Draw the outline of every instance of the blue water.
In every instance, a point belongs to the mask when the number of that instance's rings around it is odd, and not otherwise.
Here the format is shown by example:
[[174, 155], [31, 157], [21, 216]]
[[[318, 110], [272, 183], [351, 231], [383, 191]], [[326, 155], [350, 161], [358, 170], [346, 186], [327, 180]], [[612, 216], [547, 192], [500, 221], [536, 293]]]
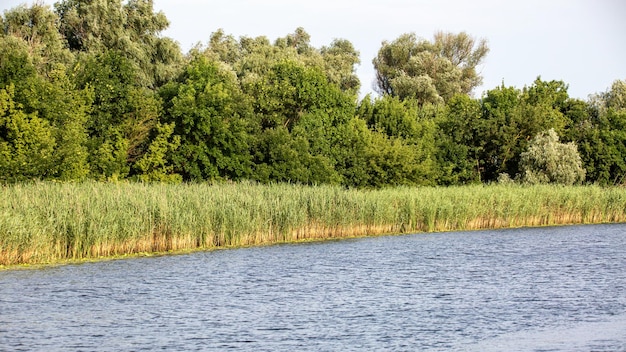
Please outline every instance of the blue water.
[[409, 235], [240, 249], [61, 266], [38, 270], [0, 271], [0, 351], [220, 351], [224, 350], [261, 351], [626, 351], [626, 224]]

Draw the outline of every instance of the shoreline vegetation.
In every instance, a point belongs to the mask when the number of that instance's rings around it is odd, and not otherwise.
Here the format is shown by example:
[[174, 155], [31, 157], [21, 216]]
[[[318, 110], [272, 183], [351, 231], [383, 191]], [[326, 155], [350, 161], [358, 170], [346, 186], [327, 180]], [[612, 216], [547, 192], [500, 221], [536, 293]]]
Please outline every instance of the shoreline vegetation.
[[0, 186], [3, 195], [0, 199], [0, 268], [10, 268], [22, 265], [42, 265], [140, 255], [185, 252], [200, 250], [379, 235], [560, 225], [626, 222], [626, 188], [615, 187], [499, 184], [444, 187], [399, 187], [379, 189], [352, 189], [336, 186], [305, 186], [285, 184], [259, 184], [254, 182], [183, 184], [105, 183], [92, 182], [74, 183], [36, 182]]
[[[338, 38], [322, 46], [313, 45], [310, 34], [302, 27], [271, 40], [265, 35], [236, 37], [218, 28], [185, 53], [175, 40], [164, 35], [169, 24], [164, 13], [155, 11], [152, 0], [59, 0], [52, 6], [39, 2], [19, 5], [0, 14], [0, 184], [41, 181], [80, 182], [86, 181], [117, 182], [211, 183], [225, 180], [316, 185], [329, 184], [353, 188], [384, 188], [396, 186], [446, 186], [497, 182], [504, 178], [526, 183], [626, 185], [626, 80], [617, 78], [605, 92], [595, 92], [585, 100], [570, 97], [565, 80], [543, 80], [540, 76], [521, 87], [500, 85], [477, 92], [483, 79], [479, 71], [489, 53], [488, 38], [477, 38], [466, 32], [435, 31], [430, 39], [412, 31], [383, 41], [374, 57], [363, 57], [350, 40]], [[358, 65], [372, 63], [376, 82], [361, 82], [357, 74]], [[362, 83], [374, 83], [375, 94], [360, 95]]]
[[[302, 28], [271, 41], [267, 36], [235, 37], [219, 29], [185, 54], [174, 40], [162, 34], [170, 26], [164, 13], [155, 11], [152, 1], [61, 0], [51, 6], [39, 3], [19, 5], [0, 14], [0, 239], [0, 268], [73, 262], [96, 259], [389, 234], [626, 221], [626, 180], [626, 80], [617, 79], [608, 89], [583, 100], [569, 96], [566, 81], [537, 79], [522, 88], [502, 85], [484, 91], [479, 99], [471, 96], [483, 79], [477, 70], [489, 52], [486, 38], [476, 38], [465, 32], [436, 31], [430, 40], [411, 32], [383, 42], [374, 58], [363, 58], [350, 40], [338, 39], [320, 47], [312, 45], [311, 36]], [[355, 70], [362, 60], [370, 60], [376, 72], [376, 95], [359, 96], [361, 84]]]

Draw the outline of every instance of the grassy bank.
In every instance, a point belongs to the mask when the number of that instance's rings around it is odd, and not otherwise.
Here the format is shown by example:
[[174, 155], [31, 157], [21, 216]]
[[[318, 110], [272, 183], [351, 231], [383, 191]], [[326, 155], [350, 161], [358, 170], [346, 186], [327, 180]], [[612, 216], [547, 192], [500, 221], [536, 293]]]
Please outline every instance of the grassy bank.
[[398, 188], [379, 190], [350, 190], [329, 186], [310, 187], [287, 185], [230, 184], [208, 185], [204, 184], [178, 185], [125, 183], [119, 184], [87, 183], [77, 184], [52, 183], [0, 186], [0, 265], [50, 263], [71, 259], [96, 258], [144, 252], [157, 252], [186, 249], [252, 245], [305, 240], [399, 233], [587, 223], [626, 222], [626, 188], [540, 186], [473, 186], [442, 188]]

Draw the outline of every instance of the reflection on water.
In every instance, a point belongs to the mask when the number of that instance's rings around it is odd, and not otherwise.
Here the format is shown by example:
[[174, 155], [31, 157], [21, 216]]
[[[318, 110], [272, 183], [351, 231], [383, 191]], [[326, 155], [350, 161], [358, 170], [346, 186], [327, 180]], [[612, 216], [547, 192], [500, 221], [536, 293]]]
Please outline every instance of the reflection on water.
[[139, 350], [215, 350], [234, 349], [254, 351], [310, 350], [549, 351], [626, 351], [626, 225], [586, 226], [412, 235], [207, 252], [187, 255], [137, 259], [56, 267], [41, 270], [0, 272], [0, 350], [22, 351]]

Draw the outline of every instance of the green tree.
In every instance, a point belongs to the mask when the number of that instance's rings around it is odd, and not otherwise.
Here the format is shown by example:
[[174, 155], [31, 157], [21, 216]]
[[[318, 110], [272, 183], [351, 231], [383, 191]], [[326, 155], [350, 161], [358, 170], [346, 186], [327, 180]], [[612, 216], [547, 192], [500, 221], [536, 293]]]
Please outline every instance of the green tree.
[[436, 151], [438, 166], [440, 171], [438, 183], [445, 185], [473, 183], [480, 181], [480, 166], [481, 144], [479, 140], [479, 130], [481, 126], [482, 109], [480, 100], [474, 99], [465, 95], [457, 95], [448, 101], [446, 113], [438, 120], [437, 151]]
[[365, 153], [367, 164], [369, 186], [377, 187], [407, 185], [433, 185], [435, 180], [432, 173], [434, 166], [433, 160], [424, 158], [419, 149], [409, 144], [400, 138], [389, 137], [383, 133], [377, 132], [372, 132], [370, 143], [366, 146]]
[[294, 32], [276, 40], [273, 44], [265, 37], [249, 38], [244, 36], [238, 40], [220, 30], [212, 34], [207, 47], [197, 46], [190, 52], [190, 59], [218, 62], [223, 69], [232, 71], [236, 80], [233, 85], [237, 84], [245, 96], [236, 98], [249, 109], [245, 118], [248, 144], [253, 165], [251, 177], [263, 182], [282, 180], [303, 183], [337, 182], [341, 179], [334, 167], [345, 154], [340, 151], [344, 141], [345, 125], [353, 116], [358, 82], [354, 73], [354, 67], [358, 61], [358, 54], [347, 40], [336, 40], [329, 46], [318, 50], [310, 45], [310, 36], [301, 27]]
[[626, 184], [626, 81], [618, 80], [605, 92], [592, 96], [587, 106], [587, 114], [581, 112], [576, 115], [576, 124], [572, 130], [573, 139], [578, 143], [582, 159], [587, 170], [587, 180], [601, 184]]
[[350, 42], [344, 39], [336, 39], [328, 46], [317, 49], [310, 45], [310, 35], [302, 28], [297, 28], [294, 32], [278, 39], [272, 44], [267, 37], [258, 37], [254, 38], [242, 37], [238, 40], [231, 35], [227, 35], [221, 29], [212, 34], [207, 47], [198, 46], [191, 50], [192, 55], [206, 55], [230, 65], [244, 84], [266, 74], [277, 63], [283, 61], [290, 61], [297, 62], [306, 67], [315, 67], [323, 72], [331, 83], [337, 85], [341, 90], [352, 93], [356, 96], [360, 83], [355, 72], [355, 66], [360, 63], [359, 54]]
[[28, 114], [24, 112], [21, 106], [14, 101], [14, 85], [0, 89], [0, 182], [13, 182], [34, 179], [43, 179], [51, 177], [50, 172], [54, 165], [53, 151], [56, 145], [53, 135], [53, 129], [47, 121], [38, 117], [36, 113]]
[[267, 74], [258, 78], [254, 83], [245, 87], [246, 93], [255, 98], [253, 105], [254, 110], [260, 118], [262, 128], [272, 128], [281, 125], [290, 130], [298, 123], [304, 114], [321, 111], [329, 111], [335, 109], [354, 108], [351, 97], [344, 95], [337, 87], [327, 81], [323, 71], [315, 67], [307, 67], [295, 61], [279, 61], [272, 66]]
[[559, 142], [559, 137], [553, 128], [547, 131], [540, 133], [531, 140], [527, 150], [521, 154], [521, 181], [533, 184], [542, 183], [555, 183], [567, 185], [571, 185], [582, 182], [585, 178], [585, 171], [582, 165], [582, 161], [578, 153], [576, 145], [572, 142], [566, 144]]
[[255, 170], [253, 178], [261, 182], [285, 182], [305, 184], [315, 184], [338, 183], [338, 176], [333, 167], [332, 161], [326, 156], [313, 153], [307, 136], [296, 133], [290, 133], [283, 125], [265, 130], [259, 137], [255, 148]]
[[[377, 166], [380, 173], [385, 169], [386, 176], [379, 176], [394, 184], [425, 184], [434, 183], [436, 178], [435, 161], [435, 151], [436, 122], [437, 116], [440, 112], [436, 106], [428, 105], [420, 105], [414, 100], [410, 99], [404, 100], [386, 95], [372, 101], [369, 96], [365, 97], [357, 110], [357, 115], [365, 121], [370, 129], [387, 137], [382, 139], [374, 133], [371, 143], [381, 150], [377, 152], [371, 150], [371, 154], [377, 161], [372, 163]], [[399, 163], [402, 159], [398, 154], [402, 149], [411, 164], [400, 167]], [[391, 171], [388, 163], [394, 160], [398, 163], [400, 170]], [[387, 152], [389, 160], [383, 160]]]
[[362, 101], [357, 111], [358, 115], [365, 120], [370, 129], [382, 132], [391, 137], [399, 137], [407, 139], [418, 139], [418, 113], [419, 109], [414, 100], [409, 100], [403, 101], [396, 97], [385, 96], [372, 100], [368, 94]]
[[610, 88], [610, 89], [596, 97], [598, 99], [597, 103], [597, 109], [613, 109], [619, 111], [626, 109], [626, 80], [615, 80]]
[[175, 125], [174, 136], [180, 139], [180, 146], [173, 154], [172, 159], [176, 172], [181, 174], [185, 180], [239, 179], [249, 177], [251, 170], [248, 130], [250, 123], [249, 117], [250, 113], [246, 97], [242, 93], [235, 74], [229, 67], [199, 55], [190, 63], [178, 80], [163, 87], [161, 94], [166, 108], [164, 121]]
[[489, 51], [485, 39], [478, 42], [473, 38], [464, 32], [457, 34], [437, 32], [432, 42], [422, 39], [418, 39], [415, 34], [404, 34], [392, 42], [383, 42], [377, 56], [373, 61], [377, 77], [377, 87], [380, 93], [396, 96], [402, 99], [413, 98], [422, 103], [440, 103], [448, 100], [457, 94], [468, 94], [483, 81], [475, 69], [482, 61]]
[[502, 86], [488, 91], [482, 99], [482, 115], [478, 123], [476, 138], [471, 147], [479, 152], [481, 179], [488, 182], [496, 180], [500, 174], [516, 175], [520, 172], [519, 165], [521, 153], [527, 149], [528, 142], [540, 132], [553, 128], [558, 133], [563, 133], [566, 127], [571, 125], [567, 108], [575, 106], [570, 104], [566, 86], [563, 82], [555, 81], [545, 82], [538, 78], [532, 85], [521, 90], [511, 87]]
[[[334, 171], [334, 165], [341, 154], [336, 151], [344, 144], [339, 131], [354, 114], [354, 102], [352, 93], [342, 91], [338, 86], [328, 81], [322, 70], [316, 67], [308, 67], [296, 61], [280, 61], [272, 66], [268, 72], [246, 87], [247, 94], [253, 98], [253, 107], [259, 128], [256, 134], [260, 143], [266, 143], [256, 148], [255, 165], [269, 165], [268, 160], [274, 160], [276, 155], [268, 156], [267, 141], [275, 141], [278, 137], [284, 138], [282, 129], [291, 134], [291, 139], [298, 144], [287, 143], [302, 149], [293, 151], [302, 158], [301, 164], [313, 173], [302, 173], [296, 182], [307, 183], [318, 183], [322, 180], [329, 182], [338, 182], [338, 177]], [[289, 178], [295, 182], [293, 174]]]
[[362, 119], [357, 117], [353, 117], [344, 124], [337, 126], [336, 131], [339, 142], [334, 145], [332, 149], [334, 152], [333, 156], [335, 161], [334, 168], [340, 176], [342, 185], [353, 187], [363, 187], [372, 186], [377, 180], [373, 179], [369, 166], [369, 152], [372, 151], [373, 132], [367, 127], [366, 122]]
[[174, 166], [169, 161], [180, 145], [180, 136], [173, 136], [175, 126], [172, 124], [163, 124], [159, 123], [154, 128], [155, 134], [148, 146], [148, 150], [144, 153], [134, 165], [136, 171], [136, 178], [141, 181], [148, 182], [154, 181], [163, 182], [181, 182], [183, 177], [175, 172]]
[[73, 58], [72, 53], [67, 49], [65, 40], [59, 32], [58, 24], [59, 20], [58, 16], [48, 7], [38, 3], [29, 6], [21, 5], [9, 10], [4, 13], [4, 17], [0, 29], [0, 35], [22, 39], [29, 48], [29, 53], [34, 65], [40, 73], [46, 73], [50, 70], [53, 70], [57, 64], [63, 64], [65, 67], [71, 65]]
[[140, 86], [151, 87], [157, 87], [174, 78], [178, 73], [178, 68], [183, 60], [178, 44], [168, 37], [163, 37], [159, 34], [169, 26], [169, 22], [162, 12], [154, 13], [153, 0], [131, 0], [122, 2], [122, 0], [63, 0], [55, 4], [55, 8], [60, 20], [59, 32], [66, 38], [69, 48], [75, 52], [84, 52], [97, 54], [112, 50], [122, 54], [137, 69]]
[[33, 61], [33, 57], [29, 54], [29, 50], [24, 40], [11, 36], [2, 36], [0, 39], [0, 85], [5, 86], [11, 83], [21, 85], [26, 82], [38, 72]]
[[[42, 57], [45, 50], [34, 50], [37, 41], [27, 42], [22, 31], [21, 36], [9, 35], [0, 37], [0, 57], [0, 87], [12, 86], [12, 99], [22, 112], [29, 116], [34, 116], [44, 121], [54, 141], [50, 167], [46, 171], [47, 177], [68, 180], [83, 179], [87, 173], [87, 160], [85, 123], [91, 103], [91, 93], [87, 90], [79, 90], [73, 83], [66, 67], [62, 62]], [[45, 27], [45, 23], [32, 26], [33, 31]], [[6, 13], [10, 17], [16, 15], [16, 11]], [[24, 7], [20, 10], [29, 13]], [[13, 27], [16, 20], [12, 19]]]
[[299, 55], [310, 56], [314, 52], [314, 48], [310, 44], [310, 36], [302, 27], [298, 27], [293, 34], [289, 34], [285, 37], [276, 39], [275, 46], [282, 48], [293, 48]]
[[[244, 50], [239, 42], [231, 35], [226, 35], [222, 28], [211, 34], [208, 45], [203, 54], [208, 56], [217, 61], [220, 61], [228, 64], [232, 66], [236, 64], [241, 59], [244, 54]], [[191, 50], [192, 55], [201, 55], [203, 49], [201, 46], [197, 46]], [[269, 40], [266, 44], [269, 45]]]
[[320, 51], [324, 62], [324, 70], [327, 74], [329, 81], [338, 86], [344, 91], [352, 92], [356, 95], [360, 87], [360, 82], [356, 73], [356, 65], [360, 64], [359, 52], [357, 52], [350, 41], [343, 39], [336, 39], [328, 46], [322, 47]]
[[[120, 53], [113, 50], [108, 50], [98, 54], [81, 55], [77, 64], [74, 80], [79, 88], [91, 90], [94, 98], [93, 106], [86, 124], [88, 136], [88, 141], [90, 172], [91, 177], [97, 179], [117, 179], [126, 177], [130, 171], [130, 164], [138, 158], [137, 146], [142, 144], [158, 117], [159, 104], [155, 101], [154, 93], [140, 87], [137, 81], [138, 74], [136, 69], [129, 60]], [[143, 131], [137, 133], [138, 128]]]
[[24, 104], [28, 111], [36, 112], [42, 118], [46, 119], [53, 128], [53, 136], [56, 142], [56, 147], [54, 151], [54, 165], [50, 170], [51, 175], [60, 180], [81, 180], [86, 178], [89, 172], [87, 143], [88, 139], [86, 124], [91, 110], [93, 97], [89, 89], [78, 89], [69, 76], [65, 67], [59, 64], [55, 69], [50, 70], [46, 79], [41, 77], [26, 88], [28, 93], [24, 95], [25, 99]]
[[317, 49], [310, 45], [310, 35], [300, 27], [294, 32], [271, 43], [266, 37], [242, 37], [238, 40], [220, 30], [212, 34], [206, 49], [199, 46], [192, 50], [191, 57], [206, 57], [222, 62], [234, 71], [252, 110], [249, 132], [250, 150], [253, 157], [253, 178], [263, 182], [280, 180], [303, 183], [341, 183], [342, 177], [335, 168], [348, 156], [343, 152], [348, 142], [346, 124], [353, 116], [359, 83], [355, 73], [355, 66], [358, 62], [358, 54], [347, 40], [335, 40], [328, 46]]

